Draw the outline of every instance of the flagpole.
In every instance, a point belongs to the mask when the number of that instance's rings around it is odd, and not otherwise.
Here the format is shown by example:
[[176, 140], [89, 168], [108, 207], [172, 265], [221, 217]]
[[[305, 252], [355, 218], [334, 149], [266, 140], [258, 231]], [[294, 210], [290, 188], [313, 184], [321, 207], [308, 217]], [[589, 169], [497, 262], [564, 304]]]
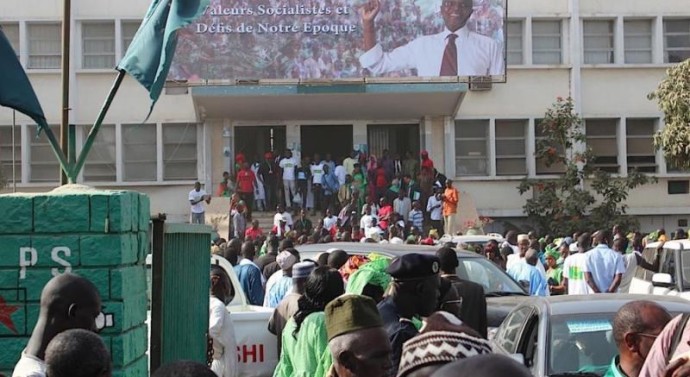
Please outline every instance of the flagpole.
[[[71, 0], [64, 0], [62, 27], [62, 114], [60, 128], [60, 147], [64, 155], [69, 155], [69, 103], [70, 57], [71, 16]], [[61, 186], [70, 183], [75, 183], [75, 177], [62, 169], [60, 170], [61, 182]]]
[[16, 110], [13, 110], [13, 114], [12, 137], [12, 166], [13, 188], [13, 192], [17, 193], [16, 192], [17, 190], [16, 177], [16, 140], [15, 132], [16, 124]]
[[74, 165], [71, 173], [74, 177], [78, 176], [91, 149], [105, 117], [124, 78], [126, 73], [124, 70], [119, 70], [118, 74], [94, 124], [91, 129], [77, 160], [76, 165]]

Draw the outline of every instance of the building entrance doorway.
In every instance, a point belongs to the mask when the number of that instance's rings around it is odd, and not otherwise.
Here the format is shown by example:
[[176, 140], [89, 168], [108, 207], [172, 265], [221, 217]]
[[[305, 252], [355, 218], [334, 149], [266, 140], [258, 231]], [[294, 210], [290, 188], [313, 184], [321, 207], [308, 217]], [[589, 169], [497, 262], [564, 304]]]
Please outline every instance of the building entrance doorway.
[[353, 125], [311, 125], [307, 126], [301, 126], [300, 136], [301, 144], [301, 155], [312, 157], [316, 152], [324, 159], [326, 154], [330, 154], [337, 161], [349, 156], [353, 148]]
[[414, 156], [418, 156], [420, 149], [420, 129], [419, 124], [394, 124], [390, 125], [382, 124], [380, 125], [368, 125], [367, 132], [367, 140], [369, 153], [377, 157], [381, 157], [384, 150], [388, 150], [391, 156], [398, 154], [404, 159], [405, 154], [410, 151]]
[[239, 126], [234, 129], [235, 136], [234, 143], [234, 154], [243, 153], [248, 161], [262, 161], [265, 152], [270, 151], [277, 151], [282, 152], [286, 147], [286, 126]]

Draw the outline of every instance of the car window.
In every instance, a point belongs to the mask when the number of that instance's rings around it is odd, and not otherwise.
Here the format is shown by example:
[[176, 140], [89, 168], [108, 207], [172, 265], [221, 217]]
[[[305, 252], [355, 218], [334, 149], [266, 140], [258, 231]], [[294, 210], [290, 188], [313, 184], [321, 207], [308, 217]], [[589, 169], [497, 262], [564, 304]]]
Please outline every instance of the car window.
[[682, 270], [683, 287], [686, 289], [690, 288], [690, 250], [684, 250], [680, 253], [681, 259], [680, 263]]
[[499, 292], [518, 293], [523, 294], [524, 290], [513, 280], [507, 275], [497, 266], [492, 262], [484, 258], [460, 257], [460, 262], [456, 270], [456, 274], [462, 279], [468, 280], [482, 285], [486, 294]]
[[674, 250], [668, 249], [664, 249], [664, 253], [662, 257], [660, 271], [662, 273], [666, 273], [672, 276], [672, 280], [675, 284], [676, 280], [676, 266], [675, 255]]
[[516, 353], [519, 341], [519, 337], [522, 329], [528, 316], [533, 312], [533, 308], [529, 307], [523, 307], [513, 311], [509, 314], [501, 325], [494, 339], [498, 345], [510, 354]]
[[615, 313], [589, 313], [587, 314], [579, 314], [559, 315], [551, 317], [550, 339], [547, 349], [550, 361], [547, 375], [568, 373], [589, 372], [603, 374], [609, 366], [613, 357], [618, 353], [612, 334], [612, 324]]
[[533, 372], [537, 369], [534, 367], [538, 365], [538, 349], [537, 345], [539, 333], [539, 317], [535, 312], [533, 312], [527, 320], [527, 324], [521, 338], [522, 340], [518, 350], [524, 357], [524, 361], [526, 366], [534, 369]]

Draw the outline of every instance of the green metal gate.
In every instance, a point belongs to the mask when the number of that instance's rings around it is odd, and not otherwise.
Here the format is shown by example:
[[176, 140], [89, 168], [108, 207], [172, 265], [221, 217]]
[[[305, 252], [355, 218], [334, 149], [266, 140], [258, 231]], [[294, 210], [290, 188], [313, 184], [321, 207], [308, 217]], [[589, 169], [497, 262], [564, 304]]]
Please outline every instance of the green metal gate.
[[206, 357], [209, 310], [209, 280], [211, 227], [204, 225], [174, 224], [165, 224], [162, 216], [153, 220], [153, 240], [151, 326], [150, 370], [152, 374], [159, 366], [178, 360], [191, 360], [205, 363]]

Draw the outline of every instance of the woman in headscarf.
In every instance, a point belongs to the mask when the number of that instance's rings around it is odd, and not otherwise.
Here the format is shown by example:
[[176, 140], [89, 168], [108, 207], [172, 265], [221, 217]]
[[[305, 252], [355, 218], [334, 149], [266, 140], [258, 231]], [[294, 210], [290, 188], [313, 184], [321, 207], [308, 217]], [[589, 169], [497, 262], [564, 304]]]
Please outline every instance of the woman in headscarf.
[[324, 376], [332, 364], [325, 325], [324, 309], [328, 303], [344, 293], [344, 286], [342, 278], [339, 272], [329, 267], [319, 267], [311, 273], [305, 285], [304, 295], [298, 301], [299, 310], [288, 322], [282, 334], [282, 349], [279, 362], [274, 373], [274, 377], [301, 377]]
[[224, 269], [216, 265], [212, 265], [210, 273], [210, 295], [209, 318], [209, 336], [213, 351], [213, 356], [209, 366], [218, 377], [234, 377], [238, 375], [237, 354], [237, 344], [232, 320], [226, 306], [232, 299], [234, 295], [229, 277]]

